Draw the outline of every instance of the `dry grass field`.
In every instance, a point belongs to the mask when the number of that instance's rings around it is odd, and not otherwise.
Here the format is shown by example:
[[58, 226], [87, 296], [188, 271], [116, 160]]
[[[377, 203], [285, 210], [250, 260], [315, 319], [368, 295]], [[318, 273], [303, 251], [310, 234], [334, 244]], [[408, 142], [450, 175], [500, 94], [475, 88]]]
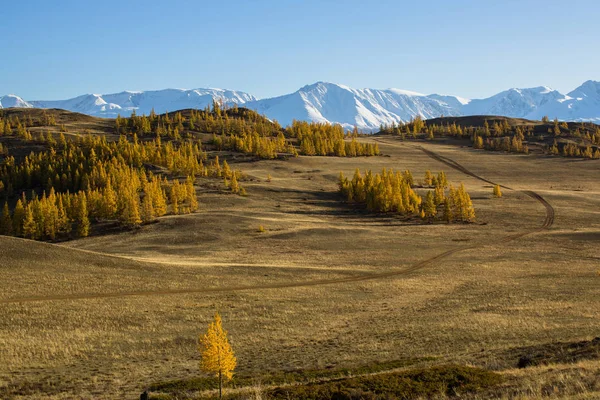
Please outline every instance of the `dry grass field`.
[[[199, 376], [197, 339], [218, 309], [238, 357], [239, 373], [258, 374], [274, 371], [347, 367], [394, 360], [421, 360], [417, 364], [459, 363], [501, 371], [508, 379], [501, 396], [506, 398], [573, 397], [590, 399], [600, 397], [599, 357], [568, 363], [558, 360], [556, 365], [516, 369], [518, 358], [533, 348], [542, 349], [551, 343], [590, 340], [600, 335], [600, 161], [485, 152], [442, 143], [406, 142], [387, 136], [360, 140], [377, 140], [383, 156], [366, 158], [302, 157], [286, 160], [233, 162], [253, 180], [244, 183], [248, 197], [218, 193], [199, 181], [200, 210], [196, 214], [165, 217], [138, 230], [77, 240], [56, 245], [0, 236], [0, 398], [135, 398], [152, 383]], [[351, 175], [355, 168], [379, 170], [383, 168], [410, 169], [418, 181], [427, 169], [446, 172], [451, 183], [465, 182], [477, 212], [476, 224], [425, 224], [392, 216], [369, 215], [342, 202], [337, 192], [337, 174]], [[509, 187], [502, 198], [492, 197], [492, 184], [477, 177]]]

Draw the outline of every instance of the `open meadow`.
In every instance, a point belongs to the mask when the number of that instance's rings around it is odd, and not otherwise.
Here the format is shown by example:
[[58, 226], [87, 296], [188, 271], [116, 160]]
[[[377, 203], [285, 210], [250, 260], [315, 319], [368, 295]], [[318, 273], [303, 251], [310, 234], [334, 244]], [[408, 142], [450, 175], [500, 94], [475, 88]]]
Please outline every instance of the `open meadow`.
[[[200, 209], [194, 214], [167, 216], [136, 229], [53, 244], [0, 236], [0, 398], [138, 398], [141, 392], [157, 383], [200, 376], [197, 340], [218, 309], [237, 356], [239, 374], [260, 376], [276, 371], [347, 368], [392, 361], [421, 366], [455, 363], [497, 371], [507, 379], [496, 396], [587, 396], [600, 396], [598, 348], [590, 355], [572, 360], [558, 357], [553, 367], [541, 366], [523, 370], [515, 368], [521, 355], [543, 351], [553, 343], [589, 341], [600, 335], [600, 161], [481, 151], [440, 141], [406, 141], [386, 135], [359, 140], [378, 144], [383, 156], [350, 158], [302, 156], [285, 160], [250, 160], [232, 153], [222, 155], [246, 174], [246, 198], [216, 190], [210, 180], [199, 178], [196, 183]], [[373, 215], [344, 202], [338, 191], [338, 174], [352, 176], [355, 169], [410, 169], [418, 183], [427, 171], [445, 171], [451, 184], [465, 184], [478, 214], [475, 223], [429, 223], [393, 215]], [[494, 198], [490, 181], [504, 186], [502, 198]]]

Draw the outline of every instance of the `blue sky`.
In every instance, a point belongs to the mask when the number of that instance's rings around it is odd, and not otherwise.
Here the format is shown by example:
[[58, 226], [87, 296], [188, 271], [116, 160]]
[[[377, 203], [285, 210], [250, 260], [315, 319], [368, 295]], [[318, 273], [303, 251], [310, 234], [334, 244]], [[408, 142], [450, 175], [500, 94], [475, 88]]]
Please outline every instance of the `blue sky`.
[[156, 1], [152, 0], [46, 1], [9, 1], [1, 6], [0, 41], [0, 95], [14, 93], [28, 100], [69, 98], [80, 94], [169, 88], [218, 87], [246, 91], [262, 98], [283, 94], [317, 81], [328, 81], [356, 87], [387, 88], [393, 87], [427, 93], [453, 94], [468, 97], [485, 97], [507, 88], [547, 85], [566, 93], [589, 79], [600, 80], [600, 31], [596, 24], [600, 3], [596, 0], [514, 0], [348, 1], [260, 1]]

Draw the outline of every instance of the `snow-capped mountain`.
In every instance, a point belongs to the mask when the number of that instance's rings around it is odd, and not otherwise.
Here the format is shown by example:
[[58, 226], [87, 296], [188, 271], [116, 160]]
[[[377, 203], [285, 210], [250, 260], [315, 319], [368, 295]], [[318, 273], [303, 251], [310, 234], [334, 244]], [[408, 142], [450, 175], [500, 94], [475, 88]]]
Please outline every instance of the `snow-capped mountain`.
[[[600, 82], [591, 80], [585, 82], [579, 87], [567, 94], [565, 101], [561, 102], [562, 108], [561, 113], [559, 118], [566, 120], [587, 120], [596, 122], [600, 122]], [[544, 115], [552, 115], [551, 111]]]
[[33, 106], [18, 96], [11, 94], [0, 97], [0, 109], [5, 108], [32, 108]]
[[460, 103], [459, 99], [451, 96], [446, 99], [440, 95], [436, 98], [417, 93], [394, 89], [383, 90], [369, 89], [353, 89], [347, 86], [323, 82], [319, 82], [314, 84], [306, 86], [291, 94], [273, 98], [248, 103], [244, 106], [254, 109], [270, 118], [275, 119], [283, 125], [288, 125], [294, 120], [309, 120], [319, 122], [333, 122], [338, 123], [347, 128], [358, 127], [362, 129], [375, 129], [381, 125], [408, 121], [417, 114], [425, 118], [432, 118], [442, 115], [461, 115], [455, 103]]
[[535, 114], [541, 108], [549, 104], [559, 104], [560, 100], [564, 100], [565, 96], [557, 91], [547, 87], [535, 87], [537, 88], [519, 89], [515, 88], [505, 91], [486, 99], [476, 100], [472, 100], [461, 109], [461, 113], [468, 115], [502, 115], [506, 116], [527, 118]]
[[187, 108], [203, 109], [215, 100], [230, 104], [234, 103], [241, 104], [257, 99], [253, 96], [244, 92], [210, 88], [212, 89], [194, 89], [190, 90], [178, 89], [169, 89], [153, 91], [142, 91], [138, 92], [126, 91], [120, 93], [100, 95], [96, 94], [91, 94], [79, 96], [72, 99], [53, 101], [30, 101], [33, 106], [39, 108], [58, 108], [100, 117], [113, 118], [120, 114], [122, 116], [128, 116], [134, 111], [138, 114], [149, 114], [153, 108], [157, 114]]
[[571, 121], [600, 121], [600, 82], [588, 81], [566, 95], [544, 86], [524, 89], [510, 89], [484, 99], [467, 99], [456, 96], [434, 94], [428, 95], [397, 89], [354, 89], [343, 85], [321, 82], [305, 86], [293, 93], [276, 97], [258, 100], [253, 96], [243, 92], [219, 89], [170, 89], [140, 92], [125, 92], [103, 95], [89, 94], [67, 100], [51, 101], [25, 101], [16, 95], [8, 95], [0, 98], [0, 108], [19, 107], [60, 108], [100, 117], [129, 116], [134, 110], [139, 114], [148, 114], [153, 109], [158, 113], [187, 108], [204, 108], [214, 100], [219, 100], [229, 104], [235, 103], [255, 110], [285, 125], [290, 124], [294, 119], [333, 123], [338, 123], [347, 128], [355, 126], [363, 130], [377, 130], [381, 124], [406, 122], [418, 115], [425, 119], [442, 116], [483, 115], [498, 115], [540, 120], [543, 116]]
[[382, 124], [405, 122], [418, 115], [425, 119], [443, 116], [486, 115], [495, 115], [539, 120], [545, 116], [571, 121], [600, 121], [600, 82], [588, 81], [567, 95], [545, 86], [532, 88], [510, 89], [485, 99], [467, 99], [456, 96], [434, 94], [428, 95], [395, 89], [382, 90], [370, 89], [353, 89], [346, 86], [320, 82], [306, 86], [291, 94], [247, 103], [246, 107], [252, 108], [285, 125], [295, 119], [322, 122], [339, 123], [345, 127], [355, 126], [364, 130], [376, 130]]

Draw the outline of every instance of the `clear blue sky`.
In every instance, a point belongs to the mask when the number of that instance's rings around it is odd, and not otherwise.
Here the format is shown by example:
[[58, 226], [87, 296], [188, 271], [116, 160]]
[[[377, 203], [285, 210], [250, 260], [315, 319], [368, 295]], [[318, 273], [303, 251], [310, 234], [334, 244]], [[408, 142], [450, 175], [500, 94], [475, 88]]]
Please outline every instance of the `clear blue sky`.
[[393, 87], [427, 93], [453, 94], [468, 97], [485, 97], [507, 88], [547, 85], [566, 93], [588, 79], [600, 80], [600, 30], [597, 24], [600, 8], [599, 0], [440, 0], [316, 1], [284, 0], [142, 1], [33, 0], [4, 2], [0, 8], [0, 50], [0, 95], [14, 93], [28, 100], [69, 98], [80, 94], [169, 88], [219, 87], [246, 91], [262, 98], [294, 91], [306, 84], [324, 80], [356, 87], [387, 88]]

